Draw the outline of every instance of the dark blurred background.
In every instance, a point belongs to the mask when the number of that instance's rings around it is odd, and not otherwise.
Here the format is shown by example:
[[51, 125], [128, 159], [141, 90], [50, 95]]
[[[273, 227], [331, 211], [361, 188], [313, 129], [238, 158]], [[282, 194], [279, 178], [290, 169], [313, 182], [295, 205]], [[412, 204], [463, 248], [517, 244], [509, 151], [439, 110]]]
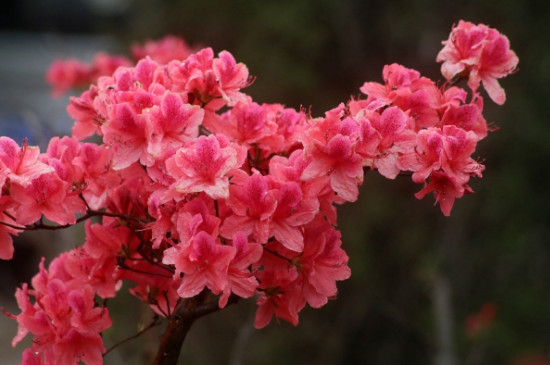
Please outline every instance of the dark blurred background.
[[[476, 193], [456, 201], [451, 217], [444, 218], [430, 197], [418, 202], [412, 195], [421, 188], [405, 177], [390, 181], [368, 172], [358, 202], [341, 207], [339, 221], [353, 274], [350, 280], [340, 283], [340, 296], [321, 309], [303, 309], [298, 327], [278, 322], [258, 331], [252, 328], [255, 305], [251, 299], [198, 321], [184, 344], [182, 364], [321, 364], [550, 365], [550, 168], [549, 100], [550, 94], [550, 3], [542, 1], [426, 1], [297, 0], [287, 1], [67, 0], [21, 0], [4, 3], [0, 18], [0, 133], [21, 141], [24, 136], [44, 147], [51, 136], [70, 133], [71, 121], [64, 111], [68, 98], [53, 100], [44, 79], [46, 68], [56, 58], [76, 57], [88, 61], [99, 49], [127, 55], [130, 44], [171, 34], [182, 36], [193, 46], [211, 45], [215, 51], [228, 50], [258, 78], [247, 91], [257, 102], [280, 102], [292, 107], [311, 107], [314, 117], [357, 94], [364, 81], [381, 81], [382, 66], [395, 62], [414, 68], [433, 79], [441, 79], [435, 57], [454, 23], [461, 19], [489, 25], [507, 35], [520, 60], [520, 72], [501, 81], [509, 99], [501, 108], [486, 99], [485, 118], [500, 129], [480, 144], [476, 153], [487, 165], [483, 180], [471, 182]], [[13, 294], [16, 286], [36, 273], [40, 256], [52, 257], [59, 250], [74, 247], [82, 242], [81, 226], [59, 235], [25, 234], [17, 239], [15, 260], [0, 265], [2, 280], [0, 305], [15, 313]], [[125, 295], [111, 301], [115, 326], [105, 334], [106, 347], [137, 331], [137, 323], [147, 324], [150, 315], [136, 299]], [[158, 330], [121, 346], [105, 358], [105, 364], [146, 364], [158, 341]], [[0, 317], [0, 356], [3, 364], [17, 364], [24, 344], [13, 350], [9, 344], [16, 331], [15, 322]]]

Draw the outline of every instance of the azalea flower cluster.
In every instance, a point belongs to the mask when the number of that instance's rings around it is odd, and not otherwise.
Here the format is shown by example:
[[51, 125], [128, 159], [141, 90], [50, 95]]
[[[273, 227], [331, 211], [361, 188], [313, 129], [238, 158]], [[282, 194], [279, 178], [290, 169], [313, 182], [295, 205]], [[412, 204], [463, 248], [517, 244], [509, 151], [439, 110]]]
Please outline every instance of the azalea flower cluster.
[[[318, 309], [337, 294], [336, 282], [349, 278], [350, 271], [337, 226], [337, 205], [355, 201], [366, 170], [376, 170], [392, 180], [402, 172], [412, 174], [413, 181], [423, 185], [417, 197], [433, 192], [445, 216], [449, 214], [455, 199], [472, 191], [467, 184], [471, 176], [481, 177], [483, 166], [472, 158], [477, 142], [487, 136], [487, 125], [482, 115], [483, 99], [474, 89], [469, 102], [466, 90], [447, 84], [440, 86], [411, 69], [395, 64], [384, 67], [382, 83], [366, 82], [360, 90], [367, 96], [341, 104], [317, 118], [279, 104], [258, 104], [242, 91], [251, 81], [247, 67], [224, 50], [216, 56], [210, 48], [187, 54], [162, 42], [138, 48], [141, 58], [135, 66], [120, 66], [110, 75], [102, 76], [79, 97], [73, 97], [67, 111], [75, 120], [72, 137], [53, 138], [44, 154], [37, 147], [21, 146], [7, 137], [0, 138], [0, 215], [0, 256], [9, 260], [13, 254], [11, 236], [28, 229], [61, 228], [86, 220], [86, 243], [57, 257], [46, 270], [43, 262], [30, 288], [25, 284], [16, 294], [22, 313], [10, 316], [20, 324], [14, 345], [30, 332], [35, 336], [31, 348], [24, 353], [23, 364], [101, 364], [104, 347], [99, 333], [110, 326], [109, 312], [100, 299], [115, 297], [124, 280], [134, 283], [131, 293], [150, 305], [158, 315], [169, 317], [179, 301], [206, 292], [215, 297], [221, 309], [233, 298], [257, 297], [256, 328], [267, 326], [274, 315], [297, 326], [299, 312], [307, 305]], [[100, 145], [81, 141], [95, 134], [103, 139]], [[44, 223], [43, 216], [54, 224]]]
[[[105, 351], [100, 333], [112, 325], [107, 307], [96, 306], [94, 300], [96, 289], [87, 281], [85, 276], [77, 278], [69, 272], [79, 272], [82, 262], [74, 257], [73, 253], [64, 253], [50, 265], [49, 272], [44, 269], [44, 259], [40, 265], [40, 272], [32, 280], [32, 290], [25, 284], [16, 293], [17, 301], [22, 313], [15, 318], [19, 323], [19, 330], [12, 342], [13, 347], [30, 332], [34, 335], [32, 348], [24, 350], [22, 364], [78, 364], [81, 360], [88, 364], [102, 364], [102, 355]], [[34, 297], [35, 303], [31, 303], [29, 296]]]

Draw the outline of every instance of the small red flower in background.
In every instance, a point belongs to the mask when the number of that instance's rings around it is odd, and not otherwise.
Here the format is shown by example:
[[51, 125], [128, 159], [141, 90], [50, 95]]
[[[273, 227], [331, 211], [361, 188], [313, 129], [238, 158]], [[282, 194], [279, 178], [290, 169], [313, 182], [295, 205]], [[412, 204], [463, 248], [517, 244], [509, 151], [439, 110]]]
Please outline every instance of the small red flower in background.
[[468, 336], [473, 338], [479, 335], [491, 326], [494, 321], [497, 312], [497, 308], [495, 304], [491, 302], [487, 302], [481, 308], [479, 312], [470, 314], [466, 319], [465, 324], [465, 330]]
[[540, 352], [528, 352], [521, 355], [509, 364], [512, 365], [550, 365], [550, 357]]

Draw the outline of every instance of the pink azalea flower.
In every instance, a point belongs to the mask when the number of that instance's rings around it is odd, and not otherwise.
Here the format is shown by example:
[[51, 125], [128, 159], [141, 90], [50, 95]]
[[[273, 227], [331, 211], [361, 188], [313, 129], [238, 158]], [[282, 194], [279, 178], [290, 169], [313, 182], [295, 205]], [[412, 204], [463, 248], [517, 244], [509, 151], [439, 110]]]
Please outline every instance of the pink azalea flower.
[[218, 54], [218, 58], [214, 59], [212, 65], [212, 69], [218, 83], [218, 89], [223, 98], [226, 102], [228, 106], [234, 106], [240, 101], [245, 102], [247, 99], [239, 90], [246, 87], [250, 84], [248, 68], [244, 64], [240, 63], [237, 64], [233, 56], [228, 51], [223, 51]]
[[417, 70], [410, 69], [395, 63], [390, 65], [385, 65], [383, 69], [383, 75], [384, 85], [374, 82], [365, 82], [360, 91], [369, 96], [369, 98], [366, 103], [368, 109], [373, 110], [392, 104], [396, 96], [397, 98], [396, 90], [410, 90], [412, 86], [416, 89], [416, 85], [420, 79], [420, 74]]
[[474, 24], [460, 20], [458, 26], [454, 26], [447, 41], [443, 41], [444, 48], [439, 52], [436, 62], [443, 62], [441, 69], [442, 74], [447, 80], [451, 80], [455, 76], [468, 69], [473, 67], [478, 63], [488, 31], [488, 27], [482, 24], [475, 26]]
[[219, 307], [222, 308], [226, 306], [231, 292], [242, 298], [247, 298], [252, 296], [255, 292], [258, 285], [258, 281], [251, 272], [249, 268], [254, 264], [258, 262], [262, 255], [263, 251], [261, 244], [254, 242], [249, 242], [245, 234], [238, 234], [233, 237], [232, 244], [236, 251], [234, 258], [231, 261], [228, 268], [228, 284], [219, 299]]
[[0, 137], [0, 186], [3, 187], [7, 178], [13, 183], [25, 186], [29, 184], [34, 179], [44, 174], [53, 172], [53, 168], [44, 163], [39, 160], [40, 154], [39, 148], [34, 146], [27, 146], [26, 141], [22, 147], [21, 147], [9, 137]]
[[129, 227], [121, 226], [117, 219], [106, 217], [103, 220], [103, 224], [92, 224], [88, 220], [85, 225], [86, 239], [83, 247], [89, 255], [95, 258], [114, 256], [122, 250], [124, 245], [128, 249], [135, 247], [139, 244], [139, 239]]
[[177, 246], [172, 247], [164, 251], [163, 264], [175, 265], [175, 272], [174, 277], [179, 277], [180, 273], [184, 274], [181, 284], [177, 291], [179, 296], [185, 298], [193, 297], [198, 294], [207, 286], [214, 294], [221, 294], [228, 284], [228, 280], [227, 276], [229, 264], [235, 255], [235, 248], [231, 246], [221, 244], [206, 232], [201, 231], [195, 235], [191, 243], [185, 247]]
[[[121, 171], [122, 182], [117, 186], [112, 188], [107, 191], [106, 205], [105, 206], [108, 211], [115, 212], [133, 217], [146, 217], [146, 213], [147, 201], [152, 192], [159, 188], [147, 175], [144, 169], [138, 163]], [[124, 173], [128, 174], [125, 177]]]
[[266, 104], [260, 105], [253, 103], [238, 103], [229, 111], [214, 119], [205, 120], [205, 125], [212, 133], [221, 133], [228, 137], [230, 140], [246, 146], [250, 146], [268, 136], [275, 134], [278, 128], [275, 117], [270, 110], [270, 106]]
[[194, 141], [187, 144], [176, 152], [176, 154], [166, 161], [166, 167], [169, 174], [173, 176], [176, 180], [174, 187], [179, 193], [187, 193], [204, 192], [213, 199], [226, 199], [229, 195], [229, 183], [228, 172], [242, 165], [246, 156], [246, 151], [244, 147], [231, 143], [223, 136], [210, 135], [209, 137], [201, 136]]
[[71, 163], [77, 166], [83, 173], [82, 182], [84, 191], [82, 193], [89, 206], [93, 209], [100, 209], [105, 203], [107, 196], [107, 191], [111, 188], [117, 186], [120, 182], [120, 178], [115, 171], [111, 168], [113, 151], [105, 145], [98, 145], [90, 143], [81, 144], [79, 153]]
[[46, 154], [49, 159], [54, 158], [59, 160], [65, 163], [70, 163], [78, 155], [80, 147], [79, 141], [75, 138], [65, 137], [62, 138], [58, 137], [53, 137], [49, 142]]
[[100, 129], [102, 122], [102, 118], [98, 113], [94, 106], [94, 99], [98, 94], [98, 90], [97, 86], [93, 85], [79, 97], [71, 97], [70, 102], [66, 109], [67, 109], [68, 114], [76, 121], [72, 128], [72, 133], [75, 138], [82, 140], [96, 133], [101, 134]]
[[[151, 86], [155, 86], [157, 79], [163, 77], [158, 74], [162, 74], [164, 72], [164, 68], [159, 66], [159, 64], [148, 57], [146, 57], [138, 61], [134, 68], [130, 68], [132, 75], [133, 82], [137, 81], [137, 85], [127, 84], [128, 80], [124, 80], [127, 86], [122, 88], [120, 83], [116, 84], [119, 88], [129, 90], [142, 88], [143, 90], [154, 91], [150, 89]], [[145, 109], [146, 104], [142, 105]], [[158, 94], [162, 94], [160, 91]]]
[[91, 66], [90, 77], [89, 82], [92, 83], [96, 82], [99, 77], [106, 75], [111, 75], [115, 72], [117, 68], [122, 67], [127, 67], [131, 66], [131, 62], [126, 57], [120, 56], [116, 56], [108, 54], [104, 52], [99, 52], [94, 55]]
[[101, 336], [92, 333], [80, 332], [74, 329], [70, 329], [62, 338], [58, 339], [51, 349], [44, 351], [44, 360], [45, 364], [74, 365], [79, 365], [79, 363], [83, 363], [87, 365], [103, 365], [103, 354], [105, 350]]
[[[121, 272], [117, 267], [117, 258], [115, 254], [105, 255], [93, 255], [88, 252], [88, 247], [78, 247], [64, 254], [63, 268], [68, 274], [65, 282], [71, 282], [80, 285], [86, 284], [92, 286], [100, 298], [112, 298], [116, 296], [116, 292], [122, 287]], [[50, 264], [50, 271], [52, 270]]]
[[146, 159], [146, 152], [147, 144], [146, 135], [146, 122], [144, 118], [141, 114], [136, 114], [128, 104], [118, 104], [115, 109], [115, 118], [102, 126], [102, 132], [104, 136], [104, 142], [112, 146], [114, 150], [113, 161], [113, 169], [119, 170], [127, 167], [141, 158]]
[[482, 111], [483, 103], [481, 98], [477, 98], [475, 103], [458, 106], [449, 106], [446, 110], [441, 120], [441, 125], [454, 125], [467, 131], [474, 131], [479, 141], [487, 136], [488, 129], [487, 124], [482, 115]]
[[276, 181], [284, 182], [291, 181], [304, 183], [299, 179], [308, 165], [308, 161], [305, 157], [303, 150], [295, 150], [287, 157], [276, 155], [270, 159], [269, 168], [269, 174], [273, 176]]
[[360, 155], [362, 160], [362, 166], [366, 166], [374, 169], [374, 159], [377, 155], [378, 146], [383, 137], [380, 134], [372, 125], [367, 115], [378, 114], [374, 112], [362, 110], [352, 117], [357, 121], [359, 128], [359, 137], [355, 149], [356, 153]]
[[[12, 185], [10, 193], [14, 200], [21, 204], [16, 208], [17, 222], [23, 225], [34, 223], [43, 215], [48, 219], [61, 225], [68, 224], [74, 224], [76, 220], [74, 212], [84, 213], [83, 205], [78, 206], [71, 201], [66, 199], [66, 186], [55, 173], [41, 174], [38, 178], [32, 180], [28, 186]], [[76, 211], [71, 210], [76, 207]]]
[[300, 287], [297, 285], [292, 285], [285, 287], [270, 287], [263, 291], [266, 295], [259, 296], [257, 300], [257, 305], [258, 307], [256, 312], [254, 326], [257, 330], [265, 327], [270, 323], [273, 316], [283, 319], [295, 326], [297, 326], [299, 322], [299, 311], [304, 307], [305, 302], [300, 296]]
[[379, 118], [376, 114], [371, 114], [369, 120], [380, 135], [381, 139], [377, 147], [377, 155], [374, 161], [374, 166], [378, 169], [379, 173], [388, 178], [393, 179], [399, 174], [400, 170], [398, 163], [399, 156], [407, 153], [413, 149], [416, 135], [413, 131], [409, 129], [407, 124], [409, 120], [408, 116], [399, 108], [393, 106], [384, 110]]
[[204, 115], [204, 111], [198, 107], [183, 103], [182, 99], [178, 94], [167, 91], [162, 97], [159, 107], [156, 105], [149, 109], [145, 115], [147, 122], [148, 130], [147, 134], [148, 140], [147, 152], [153, 157], [157, 159], [165, 155], [166, 151], [175, 149], [179, 147], [186, 141], [191, 141], [198, 136], [198, 128], [202, 121]]
[[394, 64], [384, 66], [383, 75], [384, 85], [373, 82], [367, 82], [361, 87], [361, 91], [368, 95], [368, 99], [360, 104], [370, 110], [375, 110], [390, 105], [398, 106], [401, 110], [408, 112], [415, 122], [414, 130], [417, 130], [435, 125], [439, 120], [438, 114], [436, 108], [440, 93], [434, 82], [425, 77], [421, 77], [419, 72], [394, 63]]
[[172, 215], [172, 220], [174, 223], [176, 228], [174, 233], [178, 232], [175, 238], [179, 239], [180, 243], [183, 247], [189, 245], [195, 235], [200, 232], [205, 232], [214, 237], [218, 236], [220, 220], [217, 216], [211, 200], [204, 196], [199, 196], [187, 202]]
[[481, 173], [484, 169], [484, 166], [474, 161], [471, 157], [476, 148], [477, 138], [472, 130], [468, 132], [454, 126], [444, 126], [443, 131], [445, 136], [444, 141], [445, 158], [442, 162], [442, 167], [448, 174], [452, 174], [457, 181], [466, 183], [471, 176], [476, 176], [481, 177]]
[[519, 60], [514, 51], [510, 50], [508, 38], [496, 30], [483, 24], [476, 25], [461, 20], [452, 30], [448, 40], [443, 42], [444, 47], [437, 56], [437, 62], [443, 62], [441, 69], [442, 73], [447, 80], [451, 80], [457, 75], [462, 74], [468, 78], [468, 85], [475, 93], [481, 81], [491, 100], [502, 106], [506, 99], [504, 90], [499, 84], [497, 80], [506, 76], [516, 69]]
[[319, 203], [317, 199], [306, 199], [303, 195], [298, 183], [288, 182], [275, 189], [275, 194], [277, 205], [270, 222], [270, 236], [273, 235], [277, 241], [290, 250], [297, 252], [302, 252], [304, 247], [304, 241], [302, 227], [313, 219], [319, 210]]
[[329, 176], [331, 188], [345, 201], [356, 201], [358, 194], [358, 186], [363, 182], [363, 174], [361, 158], [353, 149], [358, 139], [358, 126], [356, 122], [349, 118], [342, 119], [345, 105], [341, 105], [326, 113], [326, 118], [313, 119], [304, 139], [304, 150], [310, 162], [303, 172], [301, 178], [306, 181], [325, 176]]
[[101, 77], [98, 81], [97, 88], [97, 93], [93, 99], [93, 107], [96, 113], [99, 124], [102, 125], [108, 121], [117, 118], [117, 106], [120, 104], [126, 104], [131, 107], [132, 111], [138, 114], [142, 114], [144, 110], [160, 104], [160, 100], [166, 91], [167, 87], [171, 86], [170, 82], [166, 78], [163, 67], [149, 58], [146, 58], [139, 61], [135, 67], [121, 67], [116, 70], [112, 76]]
[[189, 95], [190, 103], [203, 105], [207, 110], [216, 111], [225, 105], [233, 106], [240, 102], [248, 102], [250, 98], [238, 90], [250, 84], [248, 77], [248, 70], [244, 64], [240, 63], [236, 63], [233, 57], [229, 52], [221, 51], [218, 58], [214, 58], [214, 54], [211, 48], [205, 48], [191, 55], [182, 62], [176, 61], [170, 62], [167, 66], [167, 71], [174, 83], [173, 90], [180, 92], [186, 91]]
[[72, 88], [77, 86], [81, 86], [89, 84], [90, 76], [89, 66], [80, 61], [75, 59], [68, 59], [66, 60], [57, 60], [52, 63], [48, 69], [46, 77], [47, 82], [53, 86], [53, 95], [58, 97], [62, 95]]
[[251, 177], [244, 172], [235, 175], [231, 181], [235, 184], [230, 187], [230, 195], [226, 205], [232, 209], [232, 214], [225, 219], [220, 229], [220, 233], [226, 238], [230, 238], [242, 231], [245, 235], [253, 234], [256, 240], [261, 243], [266, 243], [270, 236], [270, 222], [273, 214], [277, 207], [277, 202], [275, 192], [270, 187], [268, 177], [260, 175], [259, 171], [254, 171]]
[[273, 316], [284, 319], [295, 326], [299, 323], [298, 313], [304, 307], [306, 302], [302, 296], [302, 289], [297, 281], [298, 277], [298, 268], [294, 265], [289, 265], [289, 261], [284, 257], [285, 249], [275, 241], [266, 245], [269, 251], [265, 250], [261, 260], [254, 266], [263, 269], [254, 271], [260, 284], [258, 290], [261, 294], [257, 301], [257, 307], [254, 326], [258, 329], [262, 328], [268, 325]]
[[445, 215], [449, 215], [455, 199], [461, 197], [464, 192], [472, 192], [467, 184], [471, 176], [481, 176], [484, 167], [472, 159], [470, 155], [474, 152], [478, 137], [473, 131], [466, 131], [453, 125], [447, 125], [442, 128], [431, 128], [418, 132], [415, 150], [400, 157], [399, 164], [403, 170], [413, 171], [412, 178], [414, 182], [422, 183], [429, 178], [430, 182], [415, 196], [420, 199], [433, 190], [436, 197], [436, 203], [439, 203]]
[[315, 206], [331, 223], [336, 224], [336, 210], [333, 203], [337, 202], [339, 203], [344, 202], [339, 196], [335, 195], [330, 185], [330, 181], [328, 176], [323, 176], [306, 181], [301, 180], [302, 175], [309, 163], [302, 150], [295, 150], [287, 159], [280, 156], [275, 156], [270, 159], [269, 167], [269, 171], [274, 180], [280, 183], [287, 182], [294, 182], [299, 184], [302, 192], [302, 199], [304, 203], [304, 212]]
[[441, 210], [445, 216], [449, 216], [455, 200], [463, 196], [464, 192], [471, 192], [471, 190], [465, 188], [461, 185], [451, 176], [442, 172], [435, 171], [430, 176], [430, 182], [414, 196], [421, 200], [426, 195], [431, 192], [433, 192], [437, 202], [440, 206]]
[[351, 271], [347, 264], [348, 257], [344, 250], [341, 249], [341, 236], [340, 232], [330, 226], [327, 222], [322, 219], [316, 219], [305, 231], [305, 242], [303, 254], [298, 257], [297, 264], [303, 281], [304, 289], [304, 296], [308, 303], [314, 308], [318, 308], [326, 304], [329, 298], [334, 297], [337, 293], [336, 281], [346, 280], [350, 277]]
[[261, 139], [262, 149], [266, 154], [275, 153], [287, 152], [300, 145], [299, 141], [304, 131], [306, 123], [306, 114], [302, 111], [299, 112], [291, 108], [284, 108], [284, 106], [280, 104], [262, 104], [267, 110], [267, 120], [274, 120], [278, 127], [276, 132]]
[[206, 98], [210, 95], [217, 93], [217, 85], [214, 74], [212, 71], [212, 65], [214, 57], [214, 51], [210, 48], [205, 48], [186, 58], [183, 62], [179, 61], [172, 61], [167, 65], [167, 69], [174, 81], [175, 91], [185, 91], [191, 93], [196, 89], [198, 100], [202, 102], [202, 98]]
[[162, 243], [166, 238], [167, 232], [175, 231], [175, 226], [171, 217], [176, 213], [176, 203], [172, 200], [167, 202], [163, 202], [160, 196], [162, 193], [159, 189], [148, 198], [148, 211], [151, 216], [155, 218], [155, 220], [146, 226], [151, 229], [151, 236], [152, 247], [155, 249], [159, 248]]
[[131, 50], [133, 58], [137, 60], [147, 57], [148, 56], [155, 61], [161, 64], [166, 64], [173, 60], [184, 60], [192, 53], [192, 49], [188, 45], [185, 40], [179, 37], [171, 35], [168, 35], [158, 40], [147, 40], [143, 45], [137, 44], [132, 45]]
[[399, 166], [404, 170], [413, 171], [412, 180], [417, 183], [423, 183], [433, 171], [441, 169], [443, 154], [444, 152], [442, 131], [438, 128], [429, 128], [418, 133], [417, 137], [415, 150], [403, 155], [399, 159]]
[[100, 76], [111, 75], [118, 67], [130, 65], [130, 61], [124, 57], [116, 56], [112, 56], [106, 53], [100, 52], [95, 55], [91, 64], [86, 64], [75, 59], [59, 60], [54, 61], [50, 66], [47, 72], [46, 79], [53, 86], [53, 96], [60, 96], [72, 88], [85, 87], [92, 83], [96, 82]]
[[42, 155], [41, 160], [45, 163], [53, 167], [56, 174], [65, 184], [66, 195], [64, 199], [64, 204], [69, 210], [77, 212], [85, 212], [86, 208], [83, 202], [78, 196], [84, 189], [86, 185], [84, 178], [84, 172], [74, 161], [80, 153], [81, 146], [79, 142], [76, 138], [62, 137], [64, 138], [53, 137], [49, 144], [46, 154]]

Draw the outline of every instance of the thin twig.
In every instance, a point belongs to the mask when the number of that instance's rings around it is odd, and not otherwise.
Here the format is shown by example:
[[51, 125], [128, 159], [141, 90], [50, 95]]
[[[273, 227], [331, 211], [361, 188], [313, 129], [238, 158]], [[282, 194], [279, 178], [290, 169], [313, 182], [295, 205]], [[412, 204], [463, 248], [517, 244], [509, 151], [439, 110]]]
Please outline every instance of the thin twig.
[[129, 341], [138, 337], [150, 329], [160, 324], [159, 317], [157, 314], [155, 314], [150, 324], [146, 327], [139, 331], [135, 334], [120, 341], [116, 343], [108, 349], [106, 351], [103, 355], [104, 356], [106, 355], [117, 347]]
[[138, 273], [142, 273], [143, 274], [157, 276], [166, 278], [170, 278], [174, 277], [171, 275], [167, 275], [159, 273], [145, 271], [133, 268], [124, 263], [124, 261], [119, 259], [119, 262], [116, 264], [122, 269], [124, 269]]
[[265, 251], [273, 255], [290, 263], [292, 263], [292, 259], [286, 257], [282, 255], [277, 252], [272, 250], [265, 247], [264, 246], [264, 251]]
[[[140, 223], [148, 223], [148, 221], [141, 218], [130, 216], [124, 214], [118, 213], [96, 211], [94, 210], [89, 210], [86, 214], [82, 216], [75, 220], [75, 223], [71, 224], [59, 225], [48, 225], [43, 223], [43, 219], [41, 216], [39, 223], [35, 223], [28, 225], [22, 226], [16, 225], [2, 221], [0, 221], [0, 224], [17, 230], [24, 230], [28, 231], [37, 230], [55, 230], [64, 229], [70, 227], [88, 219], [97, 216], [104, 216], [123, 219], [128, 220], [136, 221]], [[9, 215], [5, 212], [2, 213], [15, 220], [15, 218]]]

